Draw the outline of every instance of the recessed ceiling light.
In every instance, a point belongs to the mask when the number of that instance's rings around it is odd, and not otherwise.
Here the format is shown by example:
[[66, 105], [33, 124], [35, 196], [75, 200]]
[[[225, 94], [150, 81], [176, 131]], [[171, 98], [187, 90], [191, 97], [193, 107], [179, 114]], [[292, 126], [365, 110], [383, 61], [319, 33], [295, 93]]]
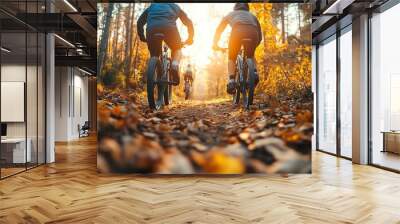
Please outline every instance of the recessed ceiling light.
[[70, 42], [60, 36], [56, 34], [53, 35], [63, 42], [73, 48], [75, 48], [75, 45], [74, 45]]
[[344, 9], [353, 3], [356, 0], [337, 0], [327, 8], [322, 14], [342, 14]]
[[0, 47], [1, 51], [3, 51], [7, 53], [10, 53], [12, 51], [4, 47], [1, 47], [1, 49]]
[[78, 12], [78, 11], [68, 0], [64, 0], [64, 1], [73, 11]]
[[79, 70], [84, 73], [90, 76], [93, 75], [91, 73], [78, 67], [78, 71]]

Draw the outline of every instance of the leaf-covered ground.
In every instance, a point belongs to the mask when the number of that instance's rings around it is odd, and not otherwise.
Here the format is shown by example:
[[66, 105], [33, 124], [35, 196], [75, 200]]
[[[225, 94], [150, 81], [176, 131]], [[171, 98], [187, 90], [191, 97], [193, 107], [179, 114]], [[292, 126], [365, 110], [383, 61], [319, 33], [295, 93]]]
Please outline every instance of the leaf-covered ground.
[[258, 173], [311, 173], [311, 137], [313, 129], [312, 124], [312, 101], [300, 102], [293, 100], [286, 100], [272, 102], [257, 100], [249, 112], [238, 106], [233, 106], [229, 100], [191, 101], [172, 102], [173, 104], [159, 111], [153, 111], [149, 110], [145, 99], [132, 93], [120, 91], [101, 90], [99, 94], [98, 108], [99, 114], [99, 130], [98, 169], [103, 172], [136, 173], [183, 174], [204, 173], [227, 174]]

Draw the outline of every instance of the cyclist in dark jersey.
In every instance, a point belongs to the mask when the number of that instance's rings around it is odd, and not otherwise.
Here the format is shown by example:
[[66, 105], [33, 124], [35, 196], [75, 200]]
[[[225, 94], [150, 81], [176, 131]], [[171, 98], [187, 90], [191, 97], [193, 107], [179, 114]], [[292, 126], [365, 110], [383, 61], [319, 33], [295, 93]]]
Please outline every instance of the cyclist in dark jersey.
[[[180, 81], [179, 74], [179, 65], [182, 53], [181, 54], [181, 49], [184, 44], [192, 45], [193, 41], [194, 31], [193, 24], [184, 11], [175, 3], [152, 3], [141, 15], [138, 20], [137, 23], [138, 34], [141, 41], [146, 42], [149, 50], [152, 57], [158, 57], [161, 53], [162, 44], [155, 35], [158, 33], [164, 34], [164, 40], [172, 52], [172, 58], [171, 71], [174, 84], [178, 86]], [[181, 38], [176, 25], [176, 20], [179, 18], [188, 30], [188, 39], [182, 44]], [[147, 24], [146, 29], [146, 36], [144, 33], [144, 25]]]
[[191, 86], [193, 83], [194, 78], [193, 76], [193, 72], [191, 68], [191, 66], [192, 65], [188, 64], [186, 70], [184, 74], [184, 81], [188, 81], [190, 84]]
[[[239, 52], [241, 47], [241, 43], [243, 39], [250, 39], [251, 41], [248, 47], [246, 54], [248, 58], [254, 58], [254, 54], [255, 50], [260, 43], [262, 39], [262, 35], [261, 28], [260, 24], [258, 20], [254, 15], [249, 12], [249, 7], [248, 3], [236, 3], [234, 7], [234, 11], [230, 12], [227, 16], [224, 17], [217, 28], [214, 38], [213, 48], [218, 50], [218, 43], [221, 35], [224, 30], [228, 24], [232, 27], [231, 33], [228, 46], [228, 71], [229, 79], [227, 87], [227, 92], [230, 94], [234, 94], [236, 85], [235, 80], [235, 64], [236, 58]], [[256, 77], [256, 85], [258, 82], [258, 75], [255, 71]]]

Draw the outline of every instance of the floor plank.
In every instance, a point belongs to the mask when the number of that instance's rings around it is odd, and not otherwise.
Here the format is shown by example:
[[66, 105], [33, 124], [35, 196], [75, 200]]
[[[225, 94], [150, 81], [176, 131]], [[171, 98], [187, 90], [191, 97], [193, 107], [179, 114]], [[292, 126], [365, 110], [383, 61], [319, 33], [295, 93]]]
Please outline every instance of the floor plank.
[[156, 176], [148, 177], [129, 175], [118, 175], [98, 174], [96, 168], [96, 139], [92, 137], [65, 144], [56, 144], [56, 163], [40, 167], [0, 181], [0, 223], [172, 223], [381, 223], [400, 223], [400, 195], [400, 175], [368, 166], [354, 165], [349, 161], [318, 152], [313, 152], [313, 175], [308, 175], [268, 176], [188, 177]]

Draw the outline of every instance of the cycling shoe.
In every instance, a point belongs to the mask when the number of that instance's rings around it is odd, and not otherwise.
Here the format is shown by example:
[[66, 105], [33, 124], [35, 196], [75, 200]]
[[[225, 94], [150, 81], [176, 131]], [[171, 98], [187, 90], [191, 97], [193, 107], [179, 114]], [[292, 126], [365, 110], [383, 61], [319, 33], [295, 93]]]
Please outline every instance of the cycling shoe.
[[257, 71], [256, 69], [254, 73], [255, 77], [255, 85], [256, 87], [259, 82], [259, 76]]
[[173, 85], [175, 86], [179, 85], [180, 81], [179, 72], [179, 66], [176, 66], [172, 65], [170, 71], [172, 78]]
[[227, 93], [232, 95], [235, 94], [236, 90], [236, 83], [234, 79], [229, 79], [227, 86]]

